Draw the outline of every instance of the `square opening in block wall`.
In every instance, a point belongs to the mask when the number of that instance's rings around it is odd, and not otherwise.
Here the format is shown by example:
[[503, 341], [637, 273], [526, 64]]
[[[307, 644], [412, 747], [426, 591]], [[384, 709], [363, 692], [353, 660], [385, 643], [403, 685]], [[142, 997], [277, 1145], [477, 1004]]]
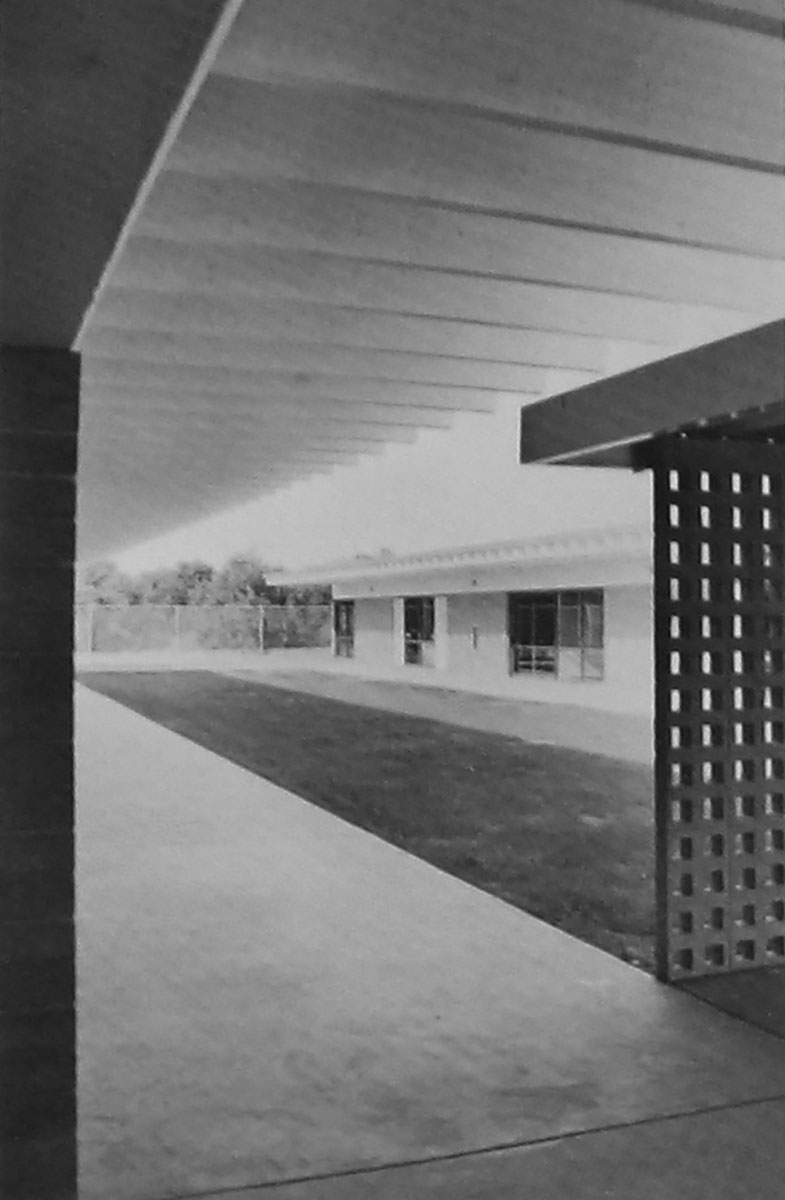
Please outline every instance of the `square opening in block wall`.
[[709, 923], [711, 928], [718, 930], [724, 929], [725, 925], [725, 910], [720, 907], [716, 907], [711, 910]]
[[692, 971], [694, 964], [694, 955], [692, 950], [688, 948], [684, 948], [679, 951], [677, 955], [677, 964], [680, 969], [684, 971]]

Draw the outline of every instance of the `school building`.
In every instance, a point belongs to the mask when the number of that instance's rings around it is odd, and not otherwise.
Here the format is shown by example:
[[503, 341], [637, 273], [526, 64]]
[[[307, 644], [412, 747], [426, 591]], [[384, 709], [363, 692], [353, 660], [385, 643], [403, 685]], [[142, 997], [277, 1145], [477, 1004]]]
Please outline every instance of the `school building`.
[[332, 652], [336, 657], [352, 659], [360, 671], [386, 675], [397, 668], [411, 677], [427, 672], [431, 681], [526, 699], [578, 704], [613, 710], [651, 712], [653, 667], [651, 534], [645, 526], [578, 532], [399, 556], [364, 557], [285, 575], [287, 582], [319, 579], [333, 588]]

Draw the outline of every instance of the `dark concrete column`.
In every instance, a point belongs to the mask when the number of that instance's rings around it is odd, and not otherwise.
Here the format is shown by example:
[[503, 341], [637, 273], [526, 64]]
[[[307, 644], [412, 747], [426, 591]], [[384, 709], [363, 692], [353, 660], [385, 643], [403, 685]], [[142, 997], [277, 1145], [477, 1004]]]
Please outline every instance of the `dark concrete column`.
[[762, 441], [694, 436], [664, 438], [653, 451], [655, 510], [655, 699], [657, 873], [659, 977], [676, 982], [713, 974], [785, 965], [785, 445]]
[[76, 1150], [72, 696], [73, 597], [76, 442], [79, 401], [79, 356], [67, 351], [32, 348], [4, 348], [0, 350], [0, 1195], [7, 1200], [72, 1200], [76, 1195]]

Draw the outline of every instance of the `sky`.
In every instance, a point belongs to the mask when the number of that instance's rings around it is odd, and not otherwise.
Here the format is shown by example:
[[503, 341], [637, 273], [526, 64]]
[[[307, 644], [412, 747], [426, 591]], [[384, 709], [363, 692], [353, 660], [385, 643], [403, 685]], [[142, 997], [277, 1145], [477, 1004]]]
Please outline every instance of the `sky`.
[[398, 553], [648, 522], [650, 498], [648, 472], [637, 475], [622, 470], [570, 467], [522, 466], [517, 462], [519, 403], [502, 404], [494, 414], [459, 413], [451, 430], [423, 430], [415, 444], [392, 444], [382, 453], [291, 486], [259, 500], [181, 529], [115, 556], [122, 569], [135, 572], [196, 558], [221, 566], [232, 554], [253, 554], [269, 566], [290, 569], [386, 550]]

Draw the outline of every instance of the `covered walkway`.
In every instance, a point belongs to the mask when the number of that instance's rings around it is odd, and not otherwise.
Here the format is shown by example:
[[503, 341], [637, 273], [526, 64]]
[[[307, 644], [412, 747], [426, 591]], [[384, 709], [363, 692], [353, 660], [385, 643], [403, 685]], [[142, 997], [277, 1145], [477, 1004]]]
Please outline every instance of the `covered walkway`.
[[96, 695], [81, 689], [78, 704], [78, 928], [81, 1199], [153, 1200], [196, 1195], [280, 1196], [284, 1200], [357, 1200], [361, 1197], [474, 1197], [687, 1198], [777, 1194], [785, 1168], [781, 1131], [785, 1110], [785, 1042], [744, 1025], [452, 878]]

